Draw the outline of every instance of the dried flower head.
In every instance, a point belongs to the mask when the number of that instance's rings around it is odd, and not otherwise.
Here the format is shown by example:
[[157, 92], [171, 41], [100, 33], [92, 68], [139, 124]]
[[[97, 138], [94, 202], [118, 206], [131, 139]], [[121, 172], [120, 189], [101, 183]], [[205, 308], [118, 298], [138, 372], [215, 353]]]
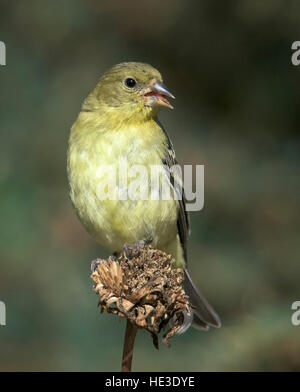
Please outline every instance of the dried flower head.
[[91, 276], [95, 283], [94, 289], [99, 296], [99, 303], [101, 311], [105, 310], [110, 313], [126, 318], [133, 324], [150, 332], [153, 338], [154, 345], [158, 349], [158, 334], [172, 319], [172, 326], [167, 330], [162, 339], [165, 345], [169, 346], [169, 340], [180, 328], [184, 321], [184, 313], [190, 313], [188, 299], [182, 287], [182, 283], [184, 279], [184, 271], [180, 268], [176, 268], [174, 259], [162, 251], [154, 249], [149, 245], [131, 248], [129, 254], [123, 252], [118, 259], [111, 256], [106, 260], [98, 259], [93, 262], [96, 267]]

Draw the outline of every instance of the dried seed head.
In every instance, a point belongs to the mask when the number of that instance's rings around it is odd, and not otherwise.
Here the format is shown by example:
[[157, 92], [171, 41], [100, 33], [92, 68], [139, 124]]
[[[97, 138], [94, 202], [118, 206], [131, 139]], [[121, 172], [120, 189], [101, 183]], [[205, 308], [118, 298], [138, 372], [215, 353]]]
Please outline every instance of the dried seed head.
[[153, 338], [154, 345], [158, 348], [158, 333], [173, 319], [173, 325], [163, 336], [163, 343], [169, 346], [169, 340], [184, 322], [184, 312], [190, 313], [188, 299], [181, 285], [184, 279], [184, 271], [180, 268], [175, 268], [175, 260], [162, 251], [154, 249], [148, 244], [137, 248], [130, 249], [130, 255], [121, 254], [118, 260], [111, 257], [106, 260], [98, 259], [93, 262], [97, 267], [92, 274], [92, 278], [95, 282], [94, 289], [99, 296], [99, 304], [102, 310], [129, 319], [133, 324], [150, 332]]

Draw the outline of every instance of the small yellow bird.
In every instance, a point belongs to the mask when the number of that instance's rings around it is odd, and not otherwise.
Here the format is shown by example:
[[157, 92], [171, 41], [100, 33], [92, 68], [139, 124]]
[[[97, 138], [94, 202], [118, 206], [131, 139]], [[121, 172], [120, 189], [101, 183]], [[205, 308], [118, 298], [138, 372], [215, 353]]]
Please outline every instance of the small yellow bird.
[[[185, 268], [184, 288], [193, 306], [192, 317], [187, 316], [181, 332], [185, 331], [191, 324], [202, 329], [207, 329], [211, 326], [217, 327], [221, 326], [219, 318], [203, 296], [199, 293], [186, 270], [187, 252], [186, 246], [189, 229], [189, 222], [184, 199], [177, 201], [175, 197], [164, 200], [155, 200], [142, 198], [134, 200], [123, 195], [133, 181], [124, 184], [120, 182], [115, 184], [109, 197], [105, 198], [99, 192], [104, 176], [104, 168], [109, 167], [119, 173], [123, 168], [123, 162], [127, 162], [129, 171], [132, 167], [146, 167], [148, 172], [152, 166], [163, 165], [168, 168], [177, 163], [173, 147], [169, 137], [157, 118], [158, 107], [172, 107], [167, 98], [175, 98], [163, 84], [161, 74], [154, 68], [148, 64], [132, 62], [126, 62], [114, 66], [102, 75], [95, 88], [84, 101], [79, 115], [70, 132], [68, 155], [68, 173], [71, 199], [79, 218], [90, 234], [101, 244], [118, 253], [122, 251], [124, 244], [132, 244], [143, 241], [172, 255], [176, 260], [177, 265]], [[174, 188], [183, 184], [172, 174], [162, 181], [169, 181], [169, 185]], [[144, 173], [144, 181], [151, 187], [151, 178]]]

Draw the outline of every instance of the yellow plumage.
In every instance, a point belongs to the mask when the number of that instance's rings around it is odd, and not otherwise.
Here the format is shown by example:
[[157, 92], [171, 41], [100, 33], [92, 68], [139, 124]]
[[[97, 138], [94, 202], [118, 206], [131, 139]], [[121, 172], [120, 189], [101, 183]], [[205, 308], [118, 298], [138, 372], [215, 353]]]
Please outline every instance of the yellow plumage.
[[[172, 254], [179, 266], [185, 266], [186, 241], [188, 233], [188, 221], [183, 202], [171, 198], [167, 200], [142, 200], [120, 199], [119, 192], [124, 185], [117, 183], [113, 190], [113, 199], [99, 199], [98, 190], [104, 175], [103, 167], [111, 165], [117, 173], [123, 161], [127, 162], [129, 170], [132, 165], [141, 165], [147, 169], [144, 182], [151, 188], [151, 166], [176, 163], [174, 152], [170, 140], [157, 120], [157, 111], [159, 106], [172, 107], [165, 97], [173, 97], [162, 83], [161, 73], [149, 65], [140, 63], [123, 63], [115, 66], [102, 76], [95, 88], [83, 103], [81, 111], [71, 130], [68, 153], [68, 171], [71, 199], [80, 220], [92, 236], [101, 244], [116, 252], [120, 252], [125, 243], [132, 244], [141, 240], [150, 240], [153, 246]], [[207, 303], [199, 296], [204, 316], [198, 323], [203, 329], [208, 325], [217, 325], [219, 321]], [[160, 182], [170, 184], [170, 178], [162, 176]], [[196, 300], [200, 294], [193, 288]], [[129, 187], [133, 177], [124, 188]], [[187, 282], [191, 284], [189, 276]]]
[[[148, 179], [150, 183], [150, 165], [161, 165], [165, 154], [166, 136], [155, 120], [157, 110], [140, 104], [135, 107], [129, 103], [111, 109], [107, 103], [103, 108], [97, 99], [103, 78], [95, 90], [84, 103], [83, 108], [97, 108], [81, 111], [71, 130], [69, 142], [68, 165], [71, 198], [80, 219], [88, 231], [98, 242], [114, 251], [120, 252], [125, 242], [130, 244], [142, 239], [152, 239], [153, 245], [178, 257], [178, 262], [183, 263], [180, 246], [178, 248], [177, 225], [178, 203], [173, 200], [99, 200], [97, 193], [97, 187], [101, 179], [101, 165], [113, 165], [118, 173], [118, 163], [122, 158], [126, 159], [129, 165], [142, 165], [149, 168]], [[147, 77], [148, 81], [160, 75], [149, 65], [151, 72]]]
[[[71, 190], [71, 198], [81, 221], [98, 242], [115, 251], [121, 251], [125, 242], [131, 244], [141, 239], [153, 238], [153, 245], [164, 250], [168, 250], [172, 242], [177, 238], [177, 202], [173, 200], [99, 200], [97, 193], [97, 186], [102, 179], [97, 173], [102, 165], [114, 165], [117, 173], [119, 169], [117, 164], [122, 158], [126, 159], [129, 165], [144, 165], [150, 169], [150, 165], [161, 165], [164, 154], [164, 148], [165, 136], [161, 128], [151, 119], [143, 123], [121, 126], [117, 129], [107, 131], [99, 125], [94, 126], [95, 122], [99, 124], [97, 120], [90, 123], [91, 113], [82, 112], [72, 128], [71, 132], [69, 150], [69, 174]], [[151, 178], [149, 173], [148, 180]]]

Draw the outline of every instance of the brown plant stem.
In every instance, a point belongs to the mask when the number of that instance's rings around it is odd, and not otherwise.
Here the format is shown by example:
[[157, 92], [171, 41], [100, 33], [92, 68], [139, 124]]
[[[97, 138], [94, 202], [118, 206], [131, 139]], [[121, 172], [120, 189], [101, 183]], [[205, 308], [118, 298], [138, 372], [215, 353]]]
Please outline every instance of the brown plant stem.
[[137, 333], [138, 327], [134, 325], [127, 319], [126, 329], [125, 333], [124, 342], [123, 352], [122, 365], [121, 371], [124, 372], [131, 372], [131, 368], [133, 355], [134, 346], [135, 338]]

